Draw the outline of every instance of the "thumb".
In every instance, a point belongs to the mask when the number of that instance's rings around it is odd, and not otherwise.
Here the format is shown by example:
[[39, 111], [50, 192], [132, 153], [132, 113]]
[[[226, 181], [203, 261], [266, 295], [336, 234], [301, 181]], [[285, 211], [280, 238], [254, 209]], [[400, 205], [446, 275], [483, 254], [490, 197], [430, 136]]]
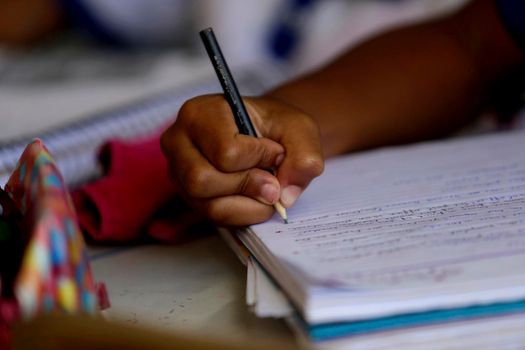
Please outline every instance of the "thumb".
[[313, 132], [307, 128], [298, 133], [297, 129], [285, 136], [280, 140], [285, 148], [285, 156], [277, 171], [277, 177], [281, 186], [281, 195], [280, 200], [284, 207], [291, 207], [311, 181], [322, 173], [324, 169], [324, 163], [319, 138], [316, 130]]

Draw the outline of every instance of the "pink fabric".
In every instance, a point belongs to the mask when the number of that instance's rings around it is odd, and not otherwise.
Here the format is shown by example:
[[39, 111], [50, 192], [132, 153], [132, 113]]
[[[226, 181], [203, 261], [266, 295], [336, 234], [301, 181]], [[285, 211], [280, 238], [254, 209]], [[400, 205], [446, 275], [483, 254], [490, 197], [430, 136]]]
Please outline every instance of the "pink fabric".
[[107, 143], [101, 150], [99, 158], [105, 170], [105, 176], [98, 180], [82, 187], [73, 193], [73, 199], [77, 209], [80, 226], [93, 240], [120, 242], [136, 240], [144, 233], [158, 240], [170, 242], [177, 242], [188, 239], [186, 234], [190, 228], [201, 221], [200, 217], [188, 209], [176, 195], [177, 191], [167, 176], [167, 163], [160, 149], [159, 134], [147, 139], [131, 141], [114, 140]]
[[3, 349], [7, 350], [11, 349], [10, 325], [20, 318], [19, 309], [17, 303], [13, 300], [6, 301], [0, 300], [0, 349]]

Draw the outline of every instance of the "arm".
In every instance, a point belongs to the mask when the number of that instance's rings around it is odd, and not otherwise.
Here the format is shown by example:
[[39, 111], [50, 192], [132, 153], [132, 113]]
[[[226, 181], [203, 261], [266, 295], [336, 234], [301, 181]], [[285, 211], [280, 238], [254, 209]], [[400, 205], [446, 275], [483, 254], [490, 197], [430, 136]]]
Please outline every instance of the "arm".
[[480, 0], [472, 3], [453, 16], [396, 30], [377, 37], [358, 46], [321, 70], [270, 92], [271, 96], [295, 105], [313, 117], [320, 126], [324, 151], [327, 156], [386, 144], [399, 143], [442, 136], [465, 124], [480, 113], [490, 99], [491, 88], [500, 77], [510, 72], [524, 59], [524, 55], [506, 32], [495, 8], [494, 1]]
[[[174, 180], [189, 203], [217, 223], [229, 225], [245, 225], [263, 221], [273, 214], [272, 204], [280, 200], [285, 207], [291, 207], [313, 178], [321, 174], [323, 167], [323, 157], [388, 144], [441, 136], [468, 122], [484, 108], [491, 94], [491, 88], [497, 80], [523, 61], [523, 54], [506, 33], [491, 0], [476, 0], [457, 14], [427, 23], [403, 28], [386, 33], [363, 43], [324, 68], [280, 87], [259, 98], [245, 98], [247, 109], [255, 126], [263, 137], [256, 138], [239, 135], [227, 104], [221, 95], [196, 97], [183, 105], [175, 123], [164, 133], [161, 142]], [[278, 169], [275, 177], [262, 169], [270, 167]]]

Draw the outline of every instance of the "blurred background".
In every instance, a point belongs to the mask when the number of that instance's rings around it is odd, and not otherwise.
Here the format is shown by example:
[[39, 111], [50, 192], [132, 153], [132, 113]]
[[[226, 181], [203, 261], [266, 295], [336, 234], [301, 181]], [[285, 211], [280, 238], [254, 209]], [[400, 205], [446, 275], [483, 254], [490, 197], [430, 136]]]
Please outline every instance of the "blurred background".
[[75, 120], [88, 118], [100, 111], [131, 102], [211, 76], [213, 72], [198, 37], [198, 30], [212, 26], [234, 73], [239, 69], [266, 69], [273, 78], [268, 80], [268, 86], [321, 65], [345, 48], [380, 30], [408, 21], [416, 21], [426, 17], [439, 15], [462, 4], [465, 0], [320, 0], [220, 0], [126, 0], [0, 0], [0, 142], [4, 143], [39, 134]]

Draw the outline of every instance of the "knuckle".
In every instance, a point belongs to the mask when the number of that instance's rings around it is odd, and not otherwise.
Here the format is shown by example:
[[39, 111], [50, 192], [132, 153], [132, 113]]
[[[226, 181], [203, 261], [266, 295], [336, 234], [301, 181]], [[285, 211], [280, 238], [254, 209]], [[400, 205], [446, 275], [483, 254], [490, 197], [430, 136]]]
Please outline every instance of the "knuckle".
[[322, 174], [324, 170], [324, 162], [321, 156], [314, 155], [308, 155], [310, 156], [305, 156], [299, 159], [296, 164], [297, 169], [301, 172], [312, 177], [316, 177]]
[[232, 142], [223, 142], [223, 143], [214, 148], [214, 153], [213, 158], [218, 168], [224, 171], [228, 171], [235, 168], [238, 163], [242, 153], [239, 147]]
[[178, 112], [177, 119], [176, 123], [184, 123], [193, 118], [195, 114], [196, 106], [198, 103], [195, 97], [192, 99], [188, 100], [183, 103]]
[[310, 134], [315, 134], [319, 133], [319, 127], [317, 122], [309, 115], [303, 112], [296, 112], [291, 114], [287, 114], [287, 115], [293, 122], [293, 124]]
[[254, 153], [255, 153], [259, 154], [259, 158], [262, 163], [264, 164], [268, 164], [272, 163], [272, 162], [276, 156], [276, 155], [269, 147], [265, 147], [262, 143], [257, 143], [258, 146], [255, 148]]
[[248, 192], [248, 185], [250, 181], [250, 177], [252, 176], [253, 170], [245, 173], [244, 177], [243, 175], [237, 186], [237, 192], [235, 193], [242, 194], [247, 194]]
[[311, 133], [315, 133], [316, 135], [319, 131], [319, 128], [317, 123], [309, 116], [305, 114], [303, 114], [301, 115], [302, 119], [301, 121], [305, 127]]
[[185, 190], [190, 196], [199, 198], [206, 197], [207, 191], [210, 181], [210, 173], [200, 167], [196, 166], [191, 166], [184, 172], [182, 182]]
[[226, 112], [228, 106], [222, 95], [203, 95], [191, 98], [185, 101], [181, 106], [178, 113], [178, 119], [186, 120], [187, 119], [191, 119], [200, 114], [207, 113], [211, 111], [215, 113], [218, 111], [222, 112]]
[[178, 113], [177, 121], [181, 123], [191, 122], [199, 116], [207, 113], [215, 108], [214, 104], [215, 104], [213, 96], [206, 95], [202, 95], [186, 100], [181, 106]]

